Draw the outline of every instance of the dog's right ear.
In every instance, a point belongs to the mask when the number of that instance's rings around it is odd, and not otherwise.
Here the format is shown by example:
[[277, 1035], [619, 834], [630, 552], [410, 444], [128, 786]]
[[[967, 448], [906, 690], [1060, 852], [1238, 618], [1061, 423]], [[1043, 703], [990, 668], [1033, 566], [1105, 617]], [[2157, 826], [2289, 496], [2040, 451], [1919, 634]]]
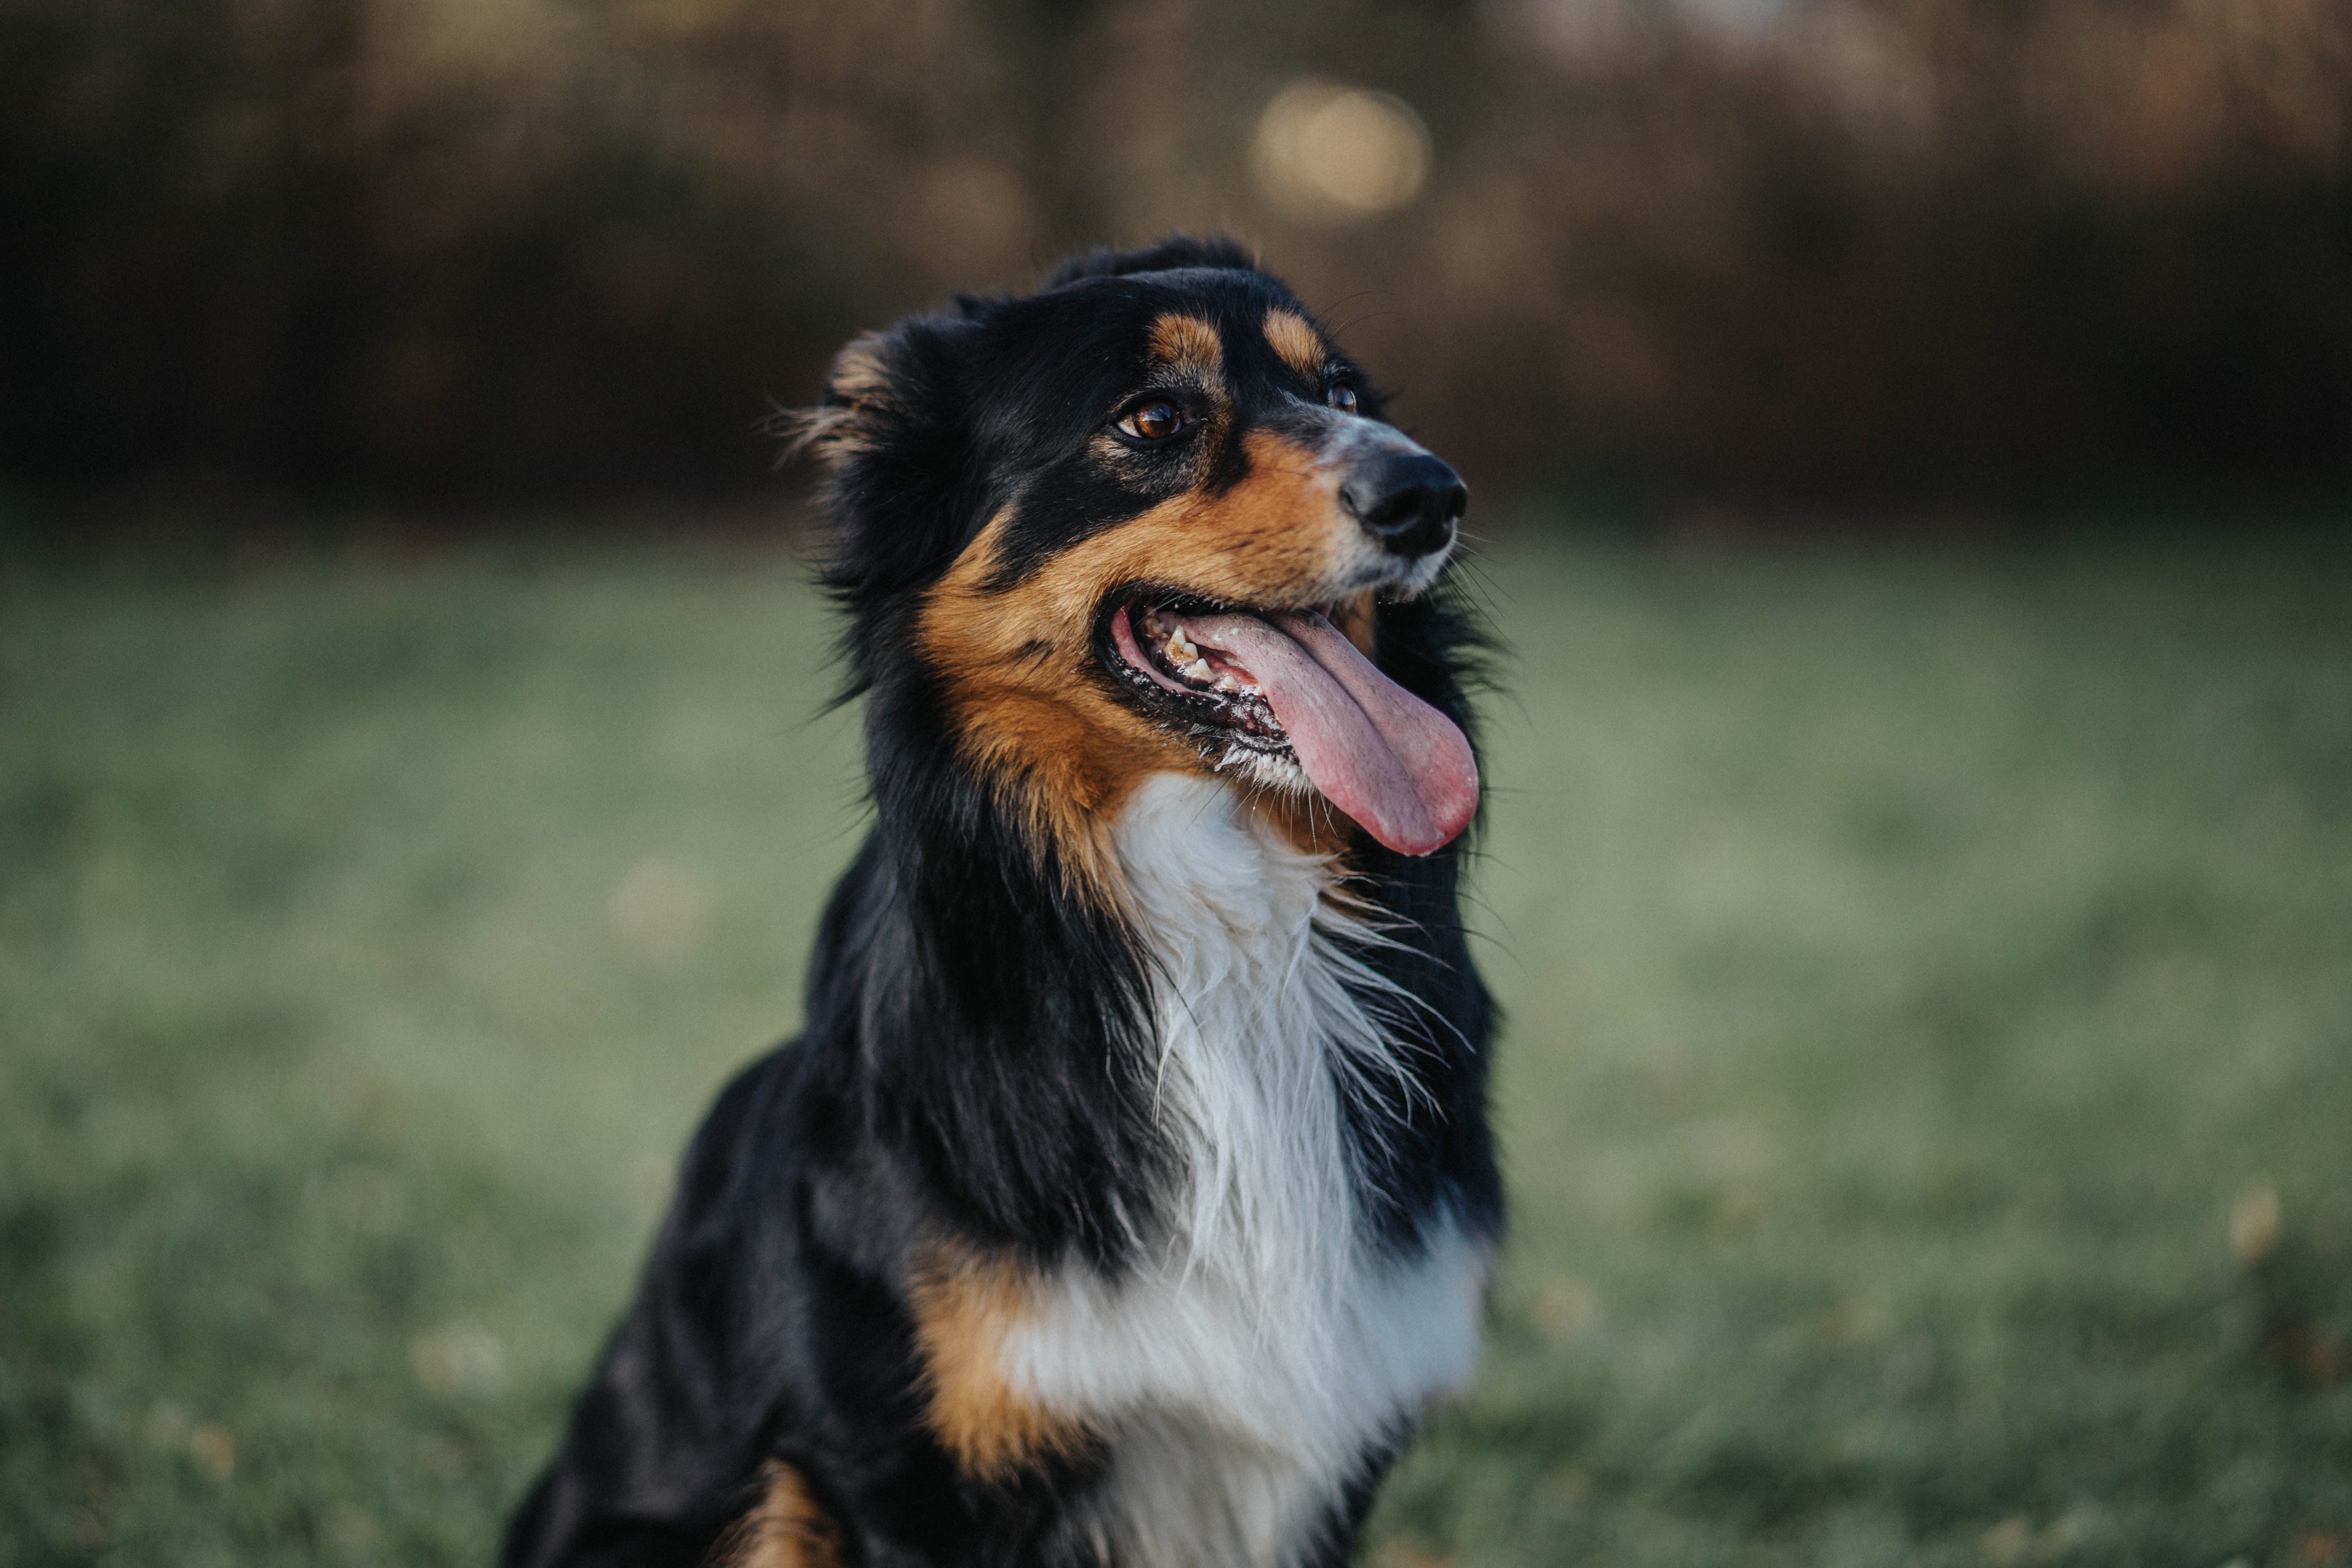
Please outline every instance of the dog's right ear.
[[783, 440], [776, 466], [783, 468], [806, 454], [835, 471], [845, 458], [871, 445], [880, 425], [890, 420], [888, 357], [892, 334], [871, 331], [854, 340], [837, 354], [827, 376], [825, 389], [815, 408], [777, 410], [767, 427]]
[[[974, 531], [986, 498], [977, 478], [966, 401], [967, 364], [977, 323], [944, 314], [911, 317], [890, 330], [859, 336], [837, 354], [818, 407], [781, 416], [775, 425], [786, 438], [785, 459], [806, 450], [825, 468], [822, 494], [832, 542], [822, 580], [862, 627], [875, 616], [889, 616], [945, 569]], [[853, 668], [853, 687], [870, 678], [870, 670]]]

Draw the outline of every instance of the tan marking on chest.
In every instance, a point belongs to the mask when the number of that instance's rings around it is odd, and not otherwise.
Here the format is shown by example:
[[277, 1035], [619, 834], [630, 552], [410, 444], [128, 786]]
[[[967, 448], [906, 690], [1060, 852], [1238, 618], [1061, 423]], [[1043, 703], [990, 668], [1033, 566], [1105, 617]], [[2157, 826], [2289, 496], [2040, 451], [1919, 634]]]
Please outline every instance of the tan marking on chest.
[[1294, 853], [1342, 858], [1353, 842], [1354, 825], [1321, 796], [1256, 790], [1240, 801], [1242, 813], [1271, 832]]
[[810, 1497], [799, 1470], [772, 1460], [762, 1468], [764, 1492], [759, 1503], [733, 1527], [713, 1552], [710, 1561], [718, 1568], [838, 1568], [841, 1542], [835, 1526]]
[[936, 1437], [962, 1468], [981, 1479], [997, 1479], [1038, 1462], [1076, 1454], [1089, 1443], [1089, 1432], [1078, 1419], [1046, 1407], [1011, 1387], [1003, 1375], [1003, 1349], [1008, 1333], [1034, 1314], [1034, 1287], [1017, 1265], [960, 1249], [943, 1247], [911, 1283], [918, 1348], [929, 1400], [928, 1423]]

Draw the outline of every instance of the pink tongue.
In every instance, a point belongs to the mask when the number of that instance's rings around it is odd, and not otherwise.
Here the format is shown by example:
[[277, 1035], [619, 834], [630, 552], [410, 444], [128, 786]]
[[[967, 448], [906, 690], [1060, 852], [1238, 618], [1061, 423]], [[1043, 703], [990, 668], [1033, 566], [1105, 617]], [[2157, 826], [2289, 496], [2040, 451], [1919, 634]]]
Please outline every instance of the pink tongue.
[[1197, 644], [1219, 651], [1247, 669], [1287, 732], [1299, 763], [1318, 790], [1386, 847], [1413, 857], [1432, 853], [1454, 838], [1469, 824], [1478, 803], [1478, 774], [1468, 741], [1453, 721], [1385, 677], [1322, 616], [1294, 614], [1275, 624], [1250, 615], [1185, 617], [1185, 632]]

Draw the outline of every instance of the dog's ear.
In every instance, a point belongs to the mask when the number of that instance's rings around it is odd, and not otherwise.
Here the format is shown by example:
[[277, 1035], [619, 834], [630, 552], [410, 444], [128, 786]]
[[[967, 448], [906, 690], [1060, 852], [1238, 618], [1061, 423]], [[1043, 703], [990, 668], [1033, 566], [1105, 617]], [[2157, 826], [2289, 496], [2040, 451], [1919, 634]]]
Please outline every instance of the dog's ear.
[[927, 584], [950, 563], [972, 531], [983, 497], [974, 471], [966, 369], [978, 330], [973, 322], [945, 314], [910, 318], [891, 330], [857, 337], [836, 356], [818, 407], [784, 416], [777, 423], [787, 440], [786, 457], [806, 450], [820, 459], [825, 469], [824, 494], [832, 541], [823, 579], [859, 624]]
[[887, 421], [890, 384], [888, 360], [892, 333], [866, 333], [852, 341], [835, 357], [827, 376], [824, 391], [815, 408], [778, 409], [767, 427], [783, 441], [777, 466], [782, 468], [806, 454], [835, 470], [845, 458], [867, 446], [877, 426]]
[[1145, 247], [1125, 250], [1099, 248], [1064, 262], [1050, 274], [1044, 287], [1049, 289], [1087, 279], [1193, 268], [1210, 268], [1254, 271], [1261, 271], [1253, 255], [1230, 237], [1220, 234], [1197, 237], [1178, 233]]

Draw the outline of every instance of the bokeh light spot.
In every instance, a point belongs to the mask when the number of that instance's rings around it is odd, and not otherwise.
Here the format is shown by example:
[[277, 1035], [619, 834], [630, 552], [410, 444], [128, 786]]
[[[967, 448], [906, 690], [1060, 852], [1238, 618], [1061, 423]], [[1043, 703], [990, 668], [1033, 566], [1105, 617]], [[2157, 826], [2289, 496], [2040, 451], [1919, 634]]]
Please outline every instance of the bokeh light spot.
[[1431, 151], [1427, 131], [1412, 107], [1392, 95], [1308, 78], [1288, 85], [1275, 96], [1261, 117], [1253, 151], [1254, 168], [1267, 201], [1281, 214], [1301, 223], [1328, 226], [1370, 218], [1402, 207], [1420, 193], [1428, 176]]

